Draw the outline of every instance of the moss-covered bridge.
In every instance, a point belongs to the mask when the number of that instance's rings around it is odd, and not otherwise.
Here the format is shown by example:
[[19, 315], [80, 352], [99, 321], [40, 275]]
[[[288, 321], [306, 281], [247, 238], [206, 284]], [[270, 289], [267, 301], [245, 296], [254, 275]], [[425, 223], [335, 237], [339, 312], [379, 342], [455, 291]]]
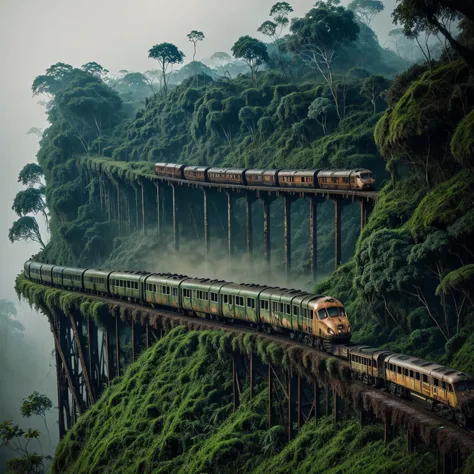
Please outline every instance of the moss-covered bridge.
[[[336, 425], [351, 419], [358, 419], [361, 425], [382, 423], [385, 444], [403, 435], [406, 439], [408, 452], [415, 453], [422, 449], [436, 449], [440, 472], [450, 473], [461, 467], [474, 451], [474, 436], [452, 424], [444, 423], [433, 414], [407, 401], [401, 400], [351, 379], [347, 363], [299, 343], [253, 331], [249, 328], [230, 326], [116, 300], [52, 288], [31, 282], [21, 275], [17, 279], [17, 292], [44, 313], [49, 319], [55, 343], [58, 386], [59, 428], [61, 439], [77, 423], [78, 419], [96, 403], [103, 393], [119, 382], [126, 373], [136, 370], [135, 360], [145, 361], [154, 345], [178, 326], [190, 332], [199, 331], [216, 356], [228, 365], [228, 379], [219, 382], [227, 387], [233, 410], [239, 410], [240, 400], [251, 401], [258, 394], [265, 392], [266, 406], [266, 422], [269, 428], [284, 425], [288, 441], [292, 440], [307, 422], [331, 418]], [[140, 380], [146, 386], [150, 381]]]

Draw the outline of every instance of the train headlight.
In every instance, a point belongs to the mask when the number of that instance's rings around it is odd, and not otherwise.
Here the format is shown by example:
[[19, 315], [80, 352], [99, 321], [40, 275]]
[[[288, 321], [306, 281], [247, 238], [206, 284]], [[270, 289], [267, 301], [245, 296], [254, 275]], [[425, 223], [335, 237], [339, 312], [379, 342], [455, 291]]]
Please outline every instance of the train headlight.
[[330, 328], [328, 328], [328, 334], [334, 334], [334, 331]]

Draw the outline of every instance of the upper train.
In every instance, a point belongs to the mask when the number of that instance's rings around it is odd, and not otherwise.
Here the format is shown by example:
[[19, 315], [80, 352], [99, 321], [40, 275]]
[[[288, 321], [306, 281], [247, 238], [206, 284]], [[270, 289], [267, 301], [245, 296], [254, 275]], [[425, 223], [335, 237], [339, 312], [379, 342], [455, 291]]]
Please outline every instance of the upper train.
[[369, 169], [335, 170], [320, 170], [262, 169], [218, 168], [202, 166], [187, 166], [182, 164], [164, 163], [155, 163], [155, 174], [160, 177], [168, 177], [198, 182], [206, 182], [222, 184], [232, 184], [244, 186], [263, 186], [293, 188], [306, 188], [352, 190], [373, 190], [375, 185], [375, 176]]

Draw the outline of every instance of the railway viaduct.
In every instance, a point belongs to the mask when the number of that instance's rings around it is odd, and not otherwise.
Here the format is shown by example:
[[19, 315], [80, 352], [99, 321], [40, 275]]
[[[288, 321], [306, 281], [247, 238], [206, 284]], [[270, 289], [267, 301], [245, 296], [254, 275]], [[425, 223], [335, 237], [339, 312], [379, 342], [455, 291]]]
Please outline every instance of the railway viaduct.
[[[234, 236], [236, 227], [245, 228], [245, 249], [250, 258], [253, 254], [254, 234], [259, 231], [263, 234], [263, 257], [269, 272], [271, 267], [271, 203], [280, 198], [283, 202], [283, 223], [284, 265], [287, 276], [292, 272], [292, 235], [291, 216], [292, 204], [300, 198], [308, 201], [309, 228], [310, 271], [314, 282], [318, 271], [318, 244], [317, 239], [318, 217], [318, 205], [330, 199], [334, 205], [334, 258], [336, 268], [342, 263], [342, 209], [346, 204], [358, 202], [360, 206], [360, 232], [364, 229], [378, 196], [376, 191], [337, 190], [306, 188], [288, 188], [195, 182], [175, 178], [157, 177], [151, 168], [147, 173], [134, 167], [124, 168], [124, 162], [113, 162], [107, 159], [85, 158], [81, 163], [86, 179], [99, 176], [100, 196], [100, 205], [118, 225], [121, 232], [131, 231], [124, 224], [124, 215], [135, 213], [135, 225], [133, 230], [141, 229], [146, 233], [150, 225], [154, 225], [159, 236], [163, 235], [168, 224], [172, 225], [172, 240], [175, 251], [179, 251], [181, 223], [185, 216], [186, 209], [181, 209], [179, 195], [186, 188], [193, 188], [202, 190], [202, 231], [205, 258], [211, 253], [211, 227], [209, 223], [210, 207], [210, 197], [217, 193], [223, 194], [227, 202], [227, 220], [226, 231], [228, 255], [232, 255], [235, 248]], [[260, 199], [263, 204], [263, 220], [257, 232], [253, 211], [254, 203]], [[238, 198], [245, 198], [245, 222], [239, 222], [235, 210], [235, 203]], [[131, 208], [128, 190], [133, 187], [134, 201]], [[171, 219], [167, 219], [167, 213], [171, 213]]]
[[276, 425], [286, 426], [288, 440], [292, 439], [307, 421], [331, 417], [336, 424], [345, 419], [357, 417], [361, 424], [383, 422], [385, 443], [389, 442], [396, 436], [405, 436], [409, 451], [430, 447], [438, 452], [437, 473], [451, 474], [462, 467], [468, 456], [474, 452], [474, 435], [452, 423], [445, 422], [428, 410], [351, 379], [346, 361], [334, 358], [309, 346], [274, 335], [263, 334], [246, 327], [230, 325], [222, 325], [217, 322], [189, 317], [176, 313], [138, 305], [130, 302], [81, 293], [69, 292], [33, 283], [20, 275], [17, 281], [17, 290], [22, 296], [31, 301], [48, 317], [54, 339], [58, 388], [59, 430], [61, 438], [74, 425], [80, 415], [96, 402], [105, 388], [145, 351], [176, 326], [183, 326], [189, 330], [218, 330], [229, 338], [226, 347], [226, 357], [230, 366], [228, 372], [232, 378], [232, 398], [234, 410], [238, 409], [242, 392], [247, 389], [252, 400], [257, 386], [268, 386], [267, 418], [269, 427]]

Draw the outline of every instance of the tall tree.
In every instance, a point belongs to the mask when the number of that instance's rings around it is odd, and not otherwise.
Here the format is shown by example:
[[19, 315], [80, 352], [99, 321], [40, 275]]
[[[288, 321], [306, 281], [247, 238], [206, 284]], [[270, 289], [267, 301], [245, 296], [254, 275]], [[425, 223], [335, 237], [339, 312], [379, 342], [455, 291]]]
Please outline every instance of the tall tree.
[[33, 241], [39, 243], [44, 250], [45, 245], [41, 237], [39, 227], [35, 218], [30, 216], [23, 216], [12, 224], [12, 226], [9, 230], [9, 238], [12, 243], [16, 241], [22, 241], [20, 240], [29, 241]]
[[257, 39], [247, 36], [243, 36], [233, 45], [232, 52], [235, 58], [243, 60], [250, 68], [252, 78], [256, 83], [257, 79], [256, 74], [257, 74], [259, 66], [268, 61], [269, 59], [267, 48], [265, 44]]
[[205, 39], [205, 37], [204, 33], [199, 31], [193, 30], [192, 32], [187, 35], [188, 39], [192, 44], [193, 42], [193, 58], [194, 74], [195, 78], [197, 76], [196, 67], [196, 61], [195, 61], [197, 50], [197, 44]]
[[471, 71], [474, 69], [474, 51], [457, 40], [454, 37], [446, 25], [465, 16], [469, 21], [474, 22], [474, 3], [470, 0], [400, 0], [392, 15], [395, 23], [402, 26], [406, 35], [412, 38], [418, 37], [421, 32], [435, 32], [439, 31], [449, 42], [454, 50], [465, 60], [470, 67]]
[[384, 97], [384, 93], [386, 92], [390, 85], [390, 81], [384, 77], [379, 75], [374, 75], [364, 80], [361, 89], [361, 95], [369, 100], [373, 104], [373, 108], [374, 116], [377, 112], [377, 102]]
[[102, 78], [107, 75], [109, 71], [105, 68], [96, 62], [89, 62], [81, 66], [82, 70], [93, 75], [97, 77]]
[[369, 35], [369, 31], [371, 27], [372, 22], [376, 16], [384, 10], [385, 6], [381, 0], [354, 0], [348, 5], [348, 9], [354, 11], [360, 21], [364, 27], [364, 45], [362, 61], [362, 67], [364, 67], [367, 47]]
[[20, 172], [18, 178], [18, 182], [20, 182], [24, 185], [30, 186], [39, 185], [43, 185], [43, 181], [44, 175], [42, 168], [36, 163], [27, 163]]
[[150, 49], [148, 57], [157, 60], [160, 66], [161, 72], [162, 73], [163, 87], [165, 94], [167, 93], [167, 76], [169, 67], [175, 64], [182, 64], [185, 57], [184, 53], [177, 48], [174, 44], [168, 43], [165, 42], [154, 46]]
[[338, 95], [338, 87], [335, 82], [332, 68], [339, 49], [343, 43], [356, 41], [360, 29], [354, 17], [354, 13], [339, 5], [339, 0], [327, 0], [329, 2], [317, 1], [312, 9], [304, 17], [293, 20], [290, 29], [292, 34], [287, 41], [290, 50], [299, 55], [306, 64], [320, 73], [329, 87], [332, 95], [339, 120], [344, 119], [344, 107], [341, 107]]
[[74, 69], [71, 65], [59, 62], [51, 66], [46, 70], [46, 74], [37, 76], [33, 81], [32, 90], [34, 96], [41, 94], [43, 94], [51, 98], [66, 86], [73, 74]]
[[258, 31], [272, 40], [277, 52], [278, 61], [280, 62], [281, 66], [285, 73], [287, 72], [281, 43], [282, 35], [289, 23], [288, 15], [294, 11], [291, 5], [286, 2], [277, 2], [271, 9], [270, 13], [271, 21], [269, 20], [265, 21], [258, 29]]
[[46, 211], [46, 203], [44, 199], [45, 190], [42, 186], [38, 188], [31, 187], [17, 193], [14, 200], [12, 208], [19, 217], [31, 214], [41, 213], [45, 219], [48, 226], [49, 224], [48, 215]]

